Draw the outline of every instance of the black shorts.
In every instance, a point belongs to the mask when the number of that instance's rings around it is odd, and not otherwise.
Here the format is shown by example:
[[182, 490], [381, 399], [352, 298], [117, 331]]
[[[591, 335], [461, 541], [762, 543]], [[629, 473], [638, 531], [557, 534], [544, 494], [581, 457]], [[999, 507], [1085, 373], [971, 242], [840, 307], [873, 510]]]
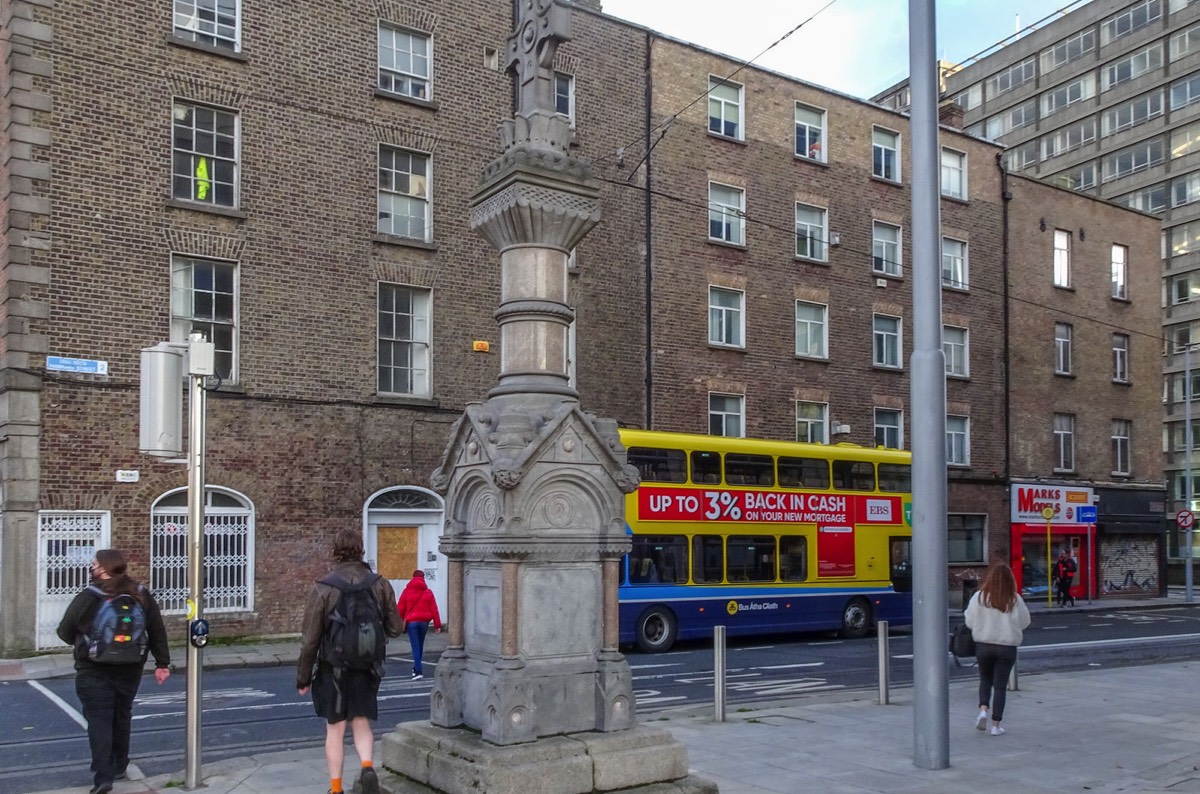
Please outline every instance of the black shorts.
[[344, 671], [340, 677], [335, 677], [332, 668], [320, 664], [313, 680], [311, 690], [315, 712], [332, 724], [359, 717], [365, 717], [372, 720], [378, 719], [378, 704], [377, 700], [380, 679], [373, 671]]

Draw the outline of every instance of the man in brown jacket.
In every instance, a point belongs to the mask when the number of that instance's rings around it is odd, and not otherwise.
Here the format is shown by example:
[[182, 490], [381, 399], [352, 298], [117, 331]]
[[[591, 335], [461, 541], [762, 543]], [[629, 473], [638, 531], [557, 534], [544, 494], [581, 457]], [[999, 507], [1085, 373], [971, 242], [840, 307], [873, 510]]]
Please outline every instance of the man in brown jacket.
[[316, 713], [327, 720], [325, 751], [331, 783], [330, 794], [343, 793], [342, 781], [345, 731], [349, 721], [355, 747], [362, 764], [360, 779], [362, 794], [379, 794], [378, 778], [373, 766], [373, 731], [370, 722], [378, 718], [378, 691], [383, 671], [382, 658], [369, 669], [336, 669], [321, 653], [322, 641], [343, 591], [336, 583], [351, 587], [367, 584], [373, 602], [378, 603], [380, 622], [387, 637], [397, 637], [403, 632], [403, 623], [396, 609], [396, 597], [390, 582], [374, 573], [362, 559], [364, 551], [360, 532], [356, 530], [339, 530], [334, 538], [333, 551], [334, 567], [328, 576], [316, 583], [308, 598], [303, 619], [301, 650], [297, 665], [297, 690], [302, 696], [311, 692]]

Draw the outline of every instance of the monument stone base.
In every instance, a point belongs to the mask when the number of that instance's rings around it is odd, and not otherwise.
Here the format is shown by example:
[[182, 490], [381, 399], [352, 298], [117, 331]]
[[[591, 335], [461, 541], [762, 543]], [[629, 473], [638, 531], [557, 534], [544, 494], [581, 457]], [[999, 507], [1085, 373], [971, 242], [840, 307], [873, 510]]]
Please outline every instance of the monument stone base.
[[716, 784], [688, 775], [687, 751], [667, 730], [643, 727], [611, 732], [587, 732], [554, 736], [523, 744], [500, 746], [483, 741], [479, 733], [462, 728], [445, 729], [422, 722], [401, 723], [381, 740], [381, 762], [389, 772], [383, 785], [393, 794], [593, 794], [617, 791], [644, 794], [718, 794]]

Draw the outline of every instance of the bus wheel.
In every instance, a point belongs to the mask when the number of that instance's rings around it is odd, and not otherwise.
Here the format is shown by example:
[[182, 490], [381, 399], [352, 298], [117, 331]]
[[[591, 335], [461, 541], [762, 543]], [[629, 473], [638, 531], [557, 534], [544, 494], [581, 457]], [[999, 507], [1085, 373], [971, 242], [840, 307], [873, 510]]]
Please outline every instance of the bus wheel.
[[857, 639], [866, 636], [871, 626], [871, 611], [868, 602], [862, 598], [854, 598], [847, 602], [843, 610], [841, 634], [846, 639]]
[[665, 652], [671, 648], [676, 638], [677, 628], [675, 615], [668, 609], [661, 606], [655, 606], [648, 609], [640, 616], [636, 625], [636, 641], [640, 651], [647, 653]]

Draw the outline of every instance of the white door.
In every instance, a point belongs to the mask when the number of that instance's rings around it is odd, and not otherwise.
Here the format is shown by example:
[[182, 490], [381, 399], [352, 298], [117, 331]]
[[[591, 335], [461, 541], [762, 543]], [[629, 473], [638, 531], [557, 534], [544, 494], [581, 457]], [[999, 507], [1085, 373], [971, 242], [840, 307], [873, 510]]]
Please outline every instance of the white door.
[[367, 561], [379, 574], [389, 579], [398, 596], [416, 568], [423, 571], [427, 585], [434, 594], [442, 619], [446, 620], [446, 559], [437, 549], [444, 525], [443, 501], [433, 492], [413, 487], [400, 487], [379, 492], [368, 500], [365, 509], [364, 548]]

